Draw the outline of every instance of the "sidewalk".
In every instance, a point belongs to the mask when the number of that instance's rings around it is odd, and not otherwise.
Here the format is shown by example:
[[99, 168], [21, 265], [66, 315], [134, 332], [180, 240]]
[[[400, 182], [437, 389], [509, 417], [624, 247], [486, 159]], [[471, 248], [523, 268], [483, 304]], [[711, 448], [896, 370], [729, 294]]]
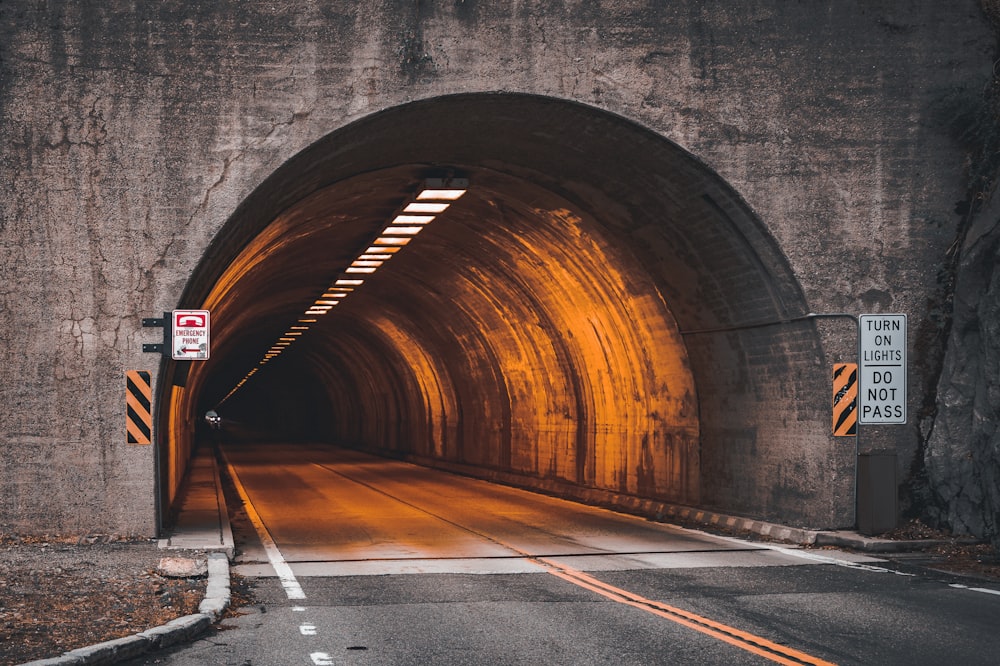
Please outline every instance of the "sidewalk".
[[234, 553], [233, 537], [221, 483], [217, 460], [212, 446], [204, 444], [197, 448], [191, 461], [187, 478], [179, 494], [177, 521], [168, 537], [160, 541], [160, 547], [167, 549], [197, 550], [223, 552], [232, 560]]

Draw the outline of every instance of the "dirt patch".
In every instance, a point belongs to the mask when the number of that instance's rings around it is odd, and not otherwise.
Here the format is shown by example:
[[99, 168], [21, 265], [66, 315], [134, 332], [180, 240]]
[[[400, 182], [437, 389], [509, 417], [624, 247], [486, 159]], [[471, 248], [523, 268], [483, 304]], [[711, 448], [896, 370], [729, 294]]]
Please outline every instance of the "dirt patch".
[[919, 520], [912, 520], [884, 535], [887, 538], [898, 540], [934, 540], [940, 542], [926, 548], [924, 552], [933, 557], [933, 561], [927, 565], [931, 568], [971, 577], [1000, 582], [1000, 554], [995, 546], [987, 543], [974, 543], [972, 539], [957, 537], [946, 531], [926, 526]]
[[20, 664], [27, 661], [57, 656], [66, 651], [141, 632], [197, 611], [205, 592], [207, 577], [167, 578], [157, 574], [157, 564], [164, 553], [152, 540], [119, 540], [105, 537], [67, 538], [63, 537], [27, 538], [0, 534], [0, 665]]

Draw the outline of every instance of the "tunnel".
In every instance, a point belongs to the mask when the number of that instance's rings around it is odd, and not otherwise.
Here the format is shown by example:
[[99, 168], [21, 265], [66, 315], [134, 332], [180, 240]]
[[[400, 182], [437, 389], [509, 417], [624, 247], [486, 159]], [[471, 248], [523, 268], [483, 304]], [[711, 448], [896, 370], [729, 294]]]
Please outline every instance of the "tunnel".
[[[164, 362], [160, 386], [158, 476], [161, 511], [174, 500], [206, 409], [273, 438], [309, 439], [560, 492], [650, 499], [815, 525], [846, 522], [847, 459], [825, 432], [823, 348], [801, 290], [772, 235], [735, 190], [697, 157], [647, 127], [599, 109], [548, 97], [495, 93], [445, 96], [392, 107], [337, 129], [276, 168], [229, 217], [191, 277], [178, 307], [208, 309], [212, 315], [211, 357], [206, 361]], [[463, 190], [406, 235], [404, 245], [382, 244], [395, 219], [426, 188]]]

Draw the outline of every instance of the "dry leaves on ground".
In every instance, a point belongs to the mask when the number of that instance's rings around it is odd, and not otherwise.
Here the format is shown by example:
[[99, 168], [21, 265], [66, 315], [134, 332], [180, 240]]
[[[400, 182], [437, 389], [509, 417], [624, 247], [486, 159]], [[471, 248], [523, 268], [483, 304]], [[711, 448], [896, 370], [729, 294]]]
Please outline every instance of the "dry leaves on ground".
[[103, 538], [19, 538], [0, 534], [0, 665], [16, 664], [59, 655], [66, 651], [140, 632], [197, 611], [205, 592], [206, 578], [170, 579], [157, 574], [156, 567], [162, 553], [152, 540], [125, 541]]

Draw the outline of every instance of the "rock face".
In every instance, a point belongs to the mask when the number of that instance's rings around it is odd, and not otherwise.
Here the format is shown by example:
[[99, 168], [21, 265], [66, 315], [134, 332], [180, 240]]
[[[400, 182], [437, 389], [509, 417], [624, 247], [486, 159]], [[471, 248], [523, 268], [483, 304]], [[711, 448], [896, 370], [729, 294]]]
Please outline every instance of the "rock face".
[[968, 533], [1000, 543], [1000, 361], [1000, 204], [994, 200], [992, 207], [983, 213], [977, 226], [970, 231], [956, 277], [952, 332], [938, 389], [938, 413], [924, 453], [931, 498], [930, 517], [960, 533]]

